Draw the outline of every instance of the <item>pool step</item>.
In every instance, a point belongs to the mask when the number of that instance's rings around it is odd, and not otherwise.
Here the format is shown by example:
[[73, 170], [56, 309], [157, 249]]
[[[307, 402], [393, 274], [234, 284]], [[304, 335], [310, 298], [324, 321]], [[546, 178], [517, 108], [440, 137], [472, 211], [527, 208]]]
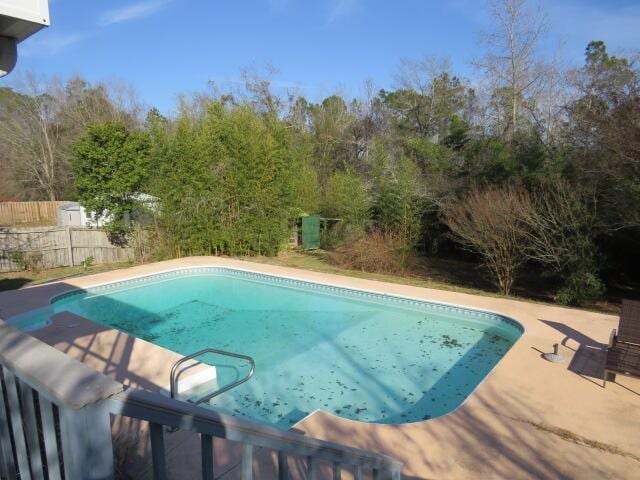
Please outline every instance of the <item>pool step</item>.
[[[181, 371], [178, 380], [179, 388], [177, 394], [177, 399], [185, 401], [193, 401], [200, 398], [208, 393], [219, 389], [216, 367], [202, 364], [197, 362], [193, 368], [198, 370], [193, 373], [188, 372], [193, 367], [189, 367]], [[161, 394], [170, 397], [170, 385], [167, 385], [161, 389]]]

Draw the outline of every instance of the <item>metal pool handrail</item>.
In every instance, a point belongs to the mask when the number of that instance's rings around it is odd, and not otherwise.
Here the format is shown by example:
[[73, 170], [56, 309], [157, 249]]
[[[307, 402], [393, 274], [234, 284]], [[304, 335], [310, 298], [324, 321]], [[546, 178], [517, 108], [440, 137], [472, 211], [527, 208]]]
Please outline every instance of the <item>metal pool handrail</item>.
[[178, 372], [178, 367], [187, 361], [208, 353], [213, 353], [241, 359], [248, 361], [251, 367], [250, 370], [246, 376], [195, 401], [191, 402], [198, 405], [207, 401], [248, 381], [253, 375], [255, 371], [255, 362], [253, 358], [247, 355], [240, 354], [212, 348], [207, 348], [183, 357], [175, 362], [171, 368], [170, 377], [170, 396], [175, 400], [177, 392], [177, 380], [176, 376]]

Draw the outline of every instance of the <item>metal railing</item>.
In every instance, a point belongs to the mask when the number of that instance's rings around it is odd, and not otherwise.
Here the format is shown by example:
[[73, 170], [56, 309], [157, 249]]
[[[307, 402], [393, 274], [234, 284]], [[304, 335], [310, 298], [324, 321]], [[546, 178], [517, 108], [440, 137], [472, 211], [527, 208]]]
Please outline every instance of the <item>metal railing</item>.
[[160, 394], [126, 387], [38, 340], [0, 321], [0, 477], [4, 479], [99, 480], [113, 479], [114, 473], [114, 454], [111, 418], [137, 419], [147, 425], [151, 449], [150, 454], [154, 479], [165, 479], [167, 475], [167, 453], [165, 449], [165, 427], [171, 427], [196, 433], [200, 436], [201, 478], [210, 480], [214, 479], [213, 438], [225, 439], [242, 444], [242, 457], [238, 467], [242, 480], [252, 480], [263, 458], [254, 455], [254, 448], [264, 448], [277, 453], [277, 478], [284, 480], [289, 478], [289, 458], [301, 459], [306, 469], [305, 478], [316, 479], [322, 466], [328, 467], [334, 479], [339, 479], [344, 468], [351, 470], [355, 479], [360, 479], [370, 471], [373, 478], [383, 480], [399, 480], [402, 463], [385, 455], [312, 438], [226, 415], [207, 408], [165, 397]]
[[215, 397], [232, 389], [246, 382], [251, 379], [255, 371], [255, 362], [252, 357], [245, 355], [212, 348], [207, 348], [183, 357], [175, 362], [172, 367], [170, 373], [170, 397], [175, 400], [178, 392], [178, 380], [177, 376], [179, 367], [186, 362], [209, 353], [217, 354], [245, 360], [250, 363], [250, 370], [246, 376], [196, 400], [187, 400], [197, 405], [208, 401]]

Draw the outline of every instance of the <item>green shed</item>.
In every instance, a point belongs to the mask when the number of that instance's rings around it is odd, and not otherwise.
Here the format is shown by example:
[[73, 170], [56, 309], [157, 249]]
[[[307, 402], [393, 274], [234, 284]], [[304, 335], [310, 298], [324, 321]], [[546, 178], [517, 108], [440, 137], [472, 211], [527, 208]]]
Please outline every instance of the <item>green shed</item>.
[[303, 249], [308, 250], [320, 248], [320, 227], [321, 217], [314, 215], [301, 218], [301, 232]]

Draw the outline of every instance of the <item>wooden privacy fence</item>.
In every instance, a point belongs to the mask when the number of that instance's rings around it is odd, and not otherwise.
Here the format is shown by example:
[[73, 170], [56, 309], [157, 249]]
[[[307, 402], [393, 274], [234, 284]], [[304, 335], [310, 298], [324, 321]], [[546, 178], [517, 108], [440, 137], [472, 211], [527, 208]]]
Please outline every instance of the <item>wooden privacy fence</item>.
[[69, 201], [33, 201], [31, 202], [0, 202], [0, 226], [14, 226], [22, 224], [51, 225], [55, 225], [57, 218], [57, 208]]
[[28, 228], [0, 228], [0, 272], [17, 271], [21, 269], [19, 258], [35, 263], [41, 269], [78, 265], [87, 258], [92, 257], [95, 264], [130, 261], [134, 256], [132, 248], [114, 245], [109, 241], [107, 233], [98, 229], [75, 227], [32, 227]]
[[[106, 480], [114, 478], [114, 454], [112, 428], [121, 418], [126, 423], [134, 419], [147, 425], [146, 430], [151, 448], [152, 473], [154, 480], [167, 480], [167, 452], [165, 444], [167, 429], [189, 431], [198, 434], [200, 446], [189, 452], [182, 452], [179, 461], [187, 465], [187, 455], [195, 454], [200, 457], [200, 474], [189, 478], [215, 479], [221, 472], [214, 472], [214, 438], [223, 439], [241, 445], [241, 460], [228, 473], [235, 473], [232, 478], [247, 480], [258, 478], [286, 480], [301, 478], [316, 480], [327, 479], [340, 480], [343, 472], [349, 472], [355, 480], [400, 480], [402, 463], [385, 455], [312, 438], [299, 434], [236, 418], [199, 406], [165, 397], [160, 394], [126, 387], [42, 342], [0, 321], [0, 478], [27, 480], [33, 479]], [[257, 451], [271, 452], [277, 459], [276, 472], [261, 474], [266, 458]], [[290, 461], [301, 460], [305, 467], [301, 476], [290, 471]]]

